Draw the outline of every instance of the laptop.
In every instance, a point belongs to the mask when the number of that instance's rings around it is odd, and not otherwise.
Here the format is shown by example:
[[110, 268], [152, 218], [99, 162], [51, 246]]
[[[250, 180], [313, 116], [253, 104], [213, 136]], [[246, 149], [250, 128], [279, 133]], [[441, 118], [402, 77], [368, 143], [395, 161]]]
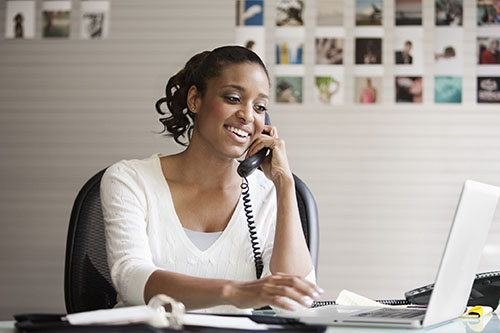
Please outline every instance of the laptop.
[[495, 211], [500, 194], [500, 188], [470, 180], [466, 180], [463, 186], [452, 224], [438, 270], [433, 291], [426, 309], [404, 308], [330, 305], [280, 314], [280, 316], [293, 317], [307, 324], [354, 326], [368, 326], [416, 328], [428, 327], [454, 319], [462, 315], [465, 310], [484, 246]]

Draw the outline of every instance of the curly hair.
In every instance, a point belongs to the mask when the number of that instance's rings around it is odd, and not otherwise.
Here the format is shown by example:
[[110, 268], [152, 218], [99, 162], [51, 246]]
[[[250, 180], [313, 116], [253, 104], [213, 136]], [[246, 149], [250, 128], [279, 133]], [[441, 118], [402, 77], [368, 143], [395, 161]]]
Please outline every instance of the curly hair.
[[[165, 96], [161, 98], [157, 101], [155, 106], [157, 111], [161, 116], [159, 120], [164, 125], [163, 134], [173, 137], [176, 142], [184, 146], [188, 145], [191, 139], [193, 129], [195, 120], [195, 114], [187, 107], [187, 98], [188, 92], [191, 86], [195, 86], [203, 97], [206, 90], [206, 84], [208, 80], [219, 76], [226, 65], [245, 63], [257, 64], [261, 66], [269, 81], [269, 76], [266, 68], [259, 56], [249, 49], [239, 46], [223, 46], [210, 51], [204, 51], [193, 56], [178, 73], [171, 77], [167, 82]], [[164, 112], [161, 107], [164, 102], [169, 110]]]

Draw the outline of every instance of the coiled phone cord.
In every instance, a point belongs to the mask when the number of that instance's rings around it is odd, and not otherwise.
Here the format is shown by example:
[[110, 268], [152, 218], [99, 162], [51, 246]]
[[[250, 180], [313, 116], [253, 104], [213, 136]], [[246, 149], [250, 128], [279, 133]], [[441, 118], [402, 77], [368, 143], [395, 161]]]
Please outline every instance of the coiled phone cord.
[[260, 248], [258, 239], [256, 234], [257, 234], [256, 228], [254, 224], [255, 223], [253, 215], [252, 208], [250, 200], [249, 187], [248, 182], [246, 177], [243, 177], [243, 181], [241, 184], [242, 194], [244, 209], [247, 221], [247, 224], [249, 231], [251, 243], [253, 253], [257, 279], [261, 279], [260, 278], [262, 274], [263, 268], [262, 252]]

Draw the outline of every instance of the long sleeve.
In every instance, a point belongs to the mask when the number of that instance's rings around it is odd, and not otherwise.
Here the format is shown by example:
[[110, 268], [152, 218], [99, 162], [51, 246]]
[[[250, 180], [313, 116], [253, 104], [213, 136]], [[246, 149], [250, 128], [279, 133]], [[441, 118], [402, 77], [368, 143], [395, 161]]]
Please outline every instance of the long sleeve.
[[157, 268], [153, 262], [147, 232], [147, 201], [140, 174], [122, 161], [108, 168], [101, 181], [101, 201], [105, 224], [106, 246], [109, 266], [112, 280], [122, 302], [126, 305], [144, 304], [144, 288], [149, 277]]

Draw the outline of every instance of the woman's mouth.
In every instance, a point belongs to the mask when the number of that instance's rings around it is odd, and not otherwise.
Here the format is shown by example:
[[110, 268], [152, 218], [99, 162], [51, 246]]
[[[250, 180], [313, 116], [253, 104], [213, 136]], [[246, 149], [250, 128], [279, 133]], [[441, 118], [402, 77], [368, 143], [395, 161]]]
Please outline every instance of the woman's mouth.
[[223, 126], [233, 135], [231, 135], [237, 142], [242, 143], [246, 143], [251, 134], [247, 131], [240, 128], [235, 127], [227, 125]]

